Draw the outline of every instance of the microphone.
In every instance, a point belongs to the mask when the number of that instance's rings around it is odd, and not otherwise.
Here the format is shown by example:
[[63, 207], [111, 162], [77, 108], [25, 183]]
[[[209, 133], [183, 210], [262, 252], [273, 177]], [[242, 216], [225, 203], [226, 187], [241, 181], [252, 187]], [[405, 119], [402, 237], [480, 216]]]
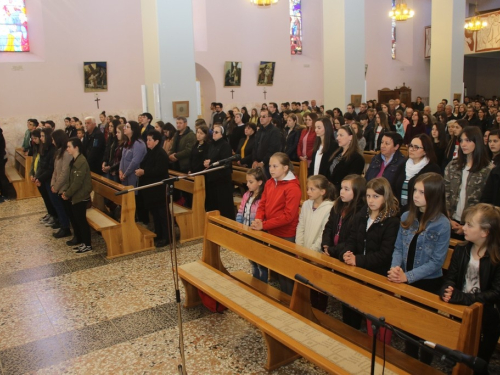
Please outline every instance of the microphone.
[[298, 281], [306, 285], [309, 285], [310, 283], [308, 279], [307, 279], [303, 276], [299, 274], [296, 274], [294, 278]]
[[236, 161], [241, 159], [241, 155], [240, 154], [236, 154], [228, 158], [210, 164], [210, 167], [214, 167], [223, 164], [231, 163], [232, 161]]
[[489, 364], [484, 360], [480, 358], [465, 354], [459, 351], [451, 349], [435, 343], [428, 341], [424, 341], [424, 345], [425, 345], [438, 351], [451, 358], [457, 362], [463, 363], [472, 369], [476, 372], [482, 372], [486, 370]]

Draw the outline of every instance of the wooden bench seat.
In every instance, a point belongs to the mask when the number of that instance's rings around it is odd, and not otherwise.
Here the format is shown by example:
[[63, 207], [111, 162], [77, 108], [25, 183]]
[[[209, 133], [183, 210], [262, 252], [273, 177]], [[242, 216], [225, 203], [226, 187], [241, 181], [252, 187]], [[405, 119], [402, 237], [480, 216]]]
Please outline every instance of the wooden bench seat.
[[[369, 339], [357, 330], [355, 334], [341, 322], [312, 308], [310, 302], [309, 287], [296, 281], [292, 296], [285, 296], [279, 291], [267, 286], [263, 289], [257, 280], [249, 282], [250, 276], [242, 276], [242, 272], [230, 274], [224, 266], [220, 257], [220, 247], [238, 254], [291, 279], [300, 274], [339, 299], [369, 314], [385, 318], [387, 323], [416, 336], [471, 355], [476, 355], [479, 343], [482, 312], [482, 305], [477, 303], [471, 306], [463, 306], [444, 303], [439, 297], [406, 284], [402, 285], [389, 282], [387, 278], [363, 269], [349, 266], [335, 259], [289, 242], [266, 233], [251, 230], [245, 226], [212, 212], [207, 214], [202, 262], [235, 279], [277, 303], [323, 327], [330, 329], [347, 340], [365, 348], [369, 345]], [[388, 361], [410, 373], [415, 373], [410, 358], [401, 352], [397, 365], [393, 357], [386, 357]], [[199, 301], [198, 295], [185, 279], [186, 275], [179, 273], [186, 288], [186, 306], [191, 306]], [[471, 374], [472, 370], [459, 363], [453, 370], [454, 374]], [[418, 373], [432, 373], [433, 369], [429, 368]], [[338, 371], [327, 368], [331, 372]]]
[[6, 167], [6, 176], [11, 184], [12, 184], [16, 192], [16, 196], [18, 200], [23, 199], [40, 197], [39, 191], [35, 184], [30, 180], [30, 172], [33, 160], [32, 156], [26, 156], [22, 148], [16, 148], [15, 153], [14, 166], [10, 166]]
[[[155, 249], [154, 242], [156, 234], [135, 222], [135, 193], [129, 193], [116, 196], [115, 193], [121, 191], [131, 188], [122, 185], [94, 173], [91, 173], [92, 177], [92, 183], [94, 194], [92, 203], [93, 207], [87, 210], [87, 220], [90, 226], [95, 230], [100, 232], [106, 244], [107, 250], [107, 258], [109, 259]], [[106, 206], [105, 199], [110, 201], [121, 207], [121, 212], [120, 221], [113, 219]]]
[[[301, 356], [332, 373], [345, 374], [369, 372], [371, 355], [368, 350], [362, 349], [315, 323], [292, 311], [241, 283], [229, 276], [202, 262], [198, 261], [179, 266], [179, 272], [186, 288], [191, 288], [190, 295], [197, 295], [195, 288], [200, 289], [260, 329], [264, 337], [267, 348], [267, 361], [265, 368], [270, 371], [295, 360]], [[387, 364], [385, 374], [405, 373], [391, 364]], [[377, 358], [376, 371], [381, 374], [382, 368], [382, 359]], [[194, 306], [199, 303], [199, 296], [197, 301], [191, 299], [189, 302]]]
[[[191, 177], [179, 180], [174, 183], [174, 189], [182, 191], [192, 195], [192, 203], [191, 208], [182, 206], [174, 203], [174, 216], [180, 232], [180, 244], [202, 238], [204, 229], [205, 219], [205, 189], [204, 176], [199, 174], [199, 176]], [[185, 176], [185, 174], [175, 171], [169, 170], [170, 177], [179, 176]]]

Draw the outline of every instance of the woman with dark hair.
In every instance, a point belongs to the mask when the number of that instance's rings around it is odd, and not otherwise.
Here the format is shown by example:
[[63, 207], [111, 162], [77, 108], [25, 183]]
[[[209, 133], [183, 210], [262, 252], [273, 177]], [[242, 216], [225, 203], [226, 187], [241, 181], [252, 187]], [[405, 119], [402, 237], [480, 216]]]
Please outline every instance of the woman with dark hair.
[[463, 229], [462, 230], [463, 221], [462, 214], [465, 209], [480, 202], [481, 194], [491, 170], [490, 164], [486, 149], [482, 137], [481, 131], [476, 127], [466, 126], [460, 134], [460, 145], [457, 158], [449, 163], [445, 170], [444, 176], [446, 191], [446, 203], [450, 218], [452, 230], [452, 237], [462, 239]]
[[337, 139], [338, 131], [344, 124], [345, 126], [345, 118], [342, 116], [338, 116], [334, 117], [332, 122], [333, 126], [333, 136], [335, 140]]
[[110, 173], [110, 168], [111, 162], [114, 156], [116, 149], [118, 145], [118, 141], [116, 137], [117, 127], [120, 125], [118, 120], [115, 119], [108, 124], [108, 137], [106, 142], [106, 146], [103, 158], [102, 166], [102, 170], [104, 174], [104, 177], [112, 180]]
[[127, 123], [127, 119], [124, 117], [120, 117], [119, 119], [120, 125], [125, 125]]
[[331, 155], [328, 160], [328, 177], [339, 192], [341, 187], [341, 183], [346, 176], [354, 174], [359, 175], [363, 172], [365, 164], [364, 158], [361, 154], [358, 143], [358, 139], [351, 126], [349, 125], [344, 125], [339, 129], [337, 137], [338, 147]]
[[358, 140], [358, 145], [360, 152], [360, 154], [362, 154], [366, 146], [366, 140], [363, 135], [363, 130], [361, 124], [357, 122], [354, 122], [350, 125], [352, 129]]
[[487, 111], [485, 109], [481, 108], [480, 108], [477, 113], [477, 116], [476, 125], [479, 126], [482, 132], [483, 132], [484, 134], [488, 127], [487, 115]]
[[426, 134], [426, 128], [424, 124], [423, 125], [422, 113], [418, 111], [414, 111], [412, 115], [412, 119], [411, 123], [407, 126], [405, 134], [403, 141], [403, 144], [408, 145], [417, 135], [422, 134]]
[[460, 146], [459, 141], [459, 136], [466, 125], [467, 127], [467, 122], [465, 119], [457, 120], [450, 120], [447, 124], [448, 128], [449, 140], [445, 152], [443, 170], [452, 160], [457, 158]]
[[[232, 167], [212, 172], [205, 175], [205, 185], [206, 191], [205, 208], [207, 212], [215, 210], [219, 210], [221, 215], [230, 219], [235, 220], [235, 210], [233, 198], [233, 186], [231, 177], [232, 173]], [[209, 168], [210, 164], [231, 157], [232, 153], [230, 145], [224, 138], [224, 128], [220, 125], [214, 125], [213, 130], [213, 138], [208, 150], [208, 157], [204, 162], [204, 167]]]
[[236, 153], [241, 155], [241, 159], [236, 163], [239, 165], [248, 167], [252, 166], [253, 159], [252, 154], [254, 146], [255, 136], [257, 130], [257, 126], [251, 122], [246, 125], [244, 130], [245, 138], [240, 139], [240, 140]]
[[176, 129], [174, 125], [169, 122], [168, 122], [164, 125], [163, 132], [165, 139], [162, 147], [167, 153], [168, 154], [171, 150], [173, 143], [173, 139], [176, 132]]
[[466, 117], [467, 113], [467, 109], [466, 105], [462, 103], [461, 105], [460, 103], [458, 110], [458, 114], [456, 116], [457, 119], [461, 119]]
[[315, 124], [318, 116], [314, 113], [308, 113], [304, 116], [306, 125], [306, 129], [302, 130], [297, 147], [297, 154], [300, 160], [306, 160], [308, 163], [308, 167], [310, 166], [313, 154], [313, 149], [316, 137], [315, 130]]
[[432, 121], [429, 115], [422, 113], [422, 121], [424, 125], [426, 130], [426, 134], [430, 136], [431, 135], [432, 127]]
[[299, 142], [300, 138], [301, 132], [300, 126], [298, 124], [298, 120], [296, 115], [290, 112], [287, 117], [284, 130], [285, 138], [285, 146], [283, 151], [289, 156], [290, 160], [295, 161], [299, 161], [299, 158], [297, 154], [297, 146]]
[[[448, 253], [450, 234], [450, 226], [445, 204], [445, 189], [442, 176], [436, 173], [426, 173], [419, 176], [415, 181], [415, 188], [409, 200], [409, 211], [404, 213], [401, 217], [401, 223], [392, 256], [391, 268], [388, 272], [388, 280], [395, 283], [405, 283], [437, 295], [443, 280], [442, 268]], [[419, 346], [407, 341], [405, 349], [406, 353], [415, 358], [419, 359]], [[420, 351], [420, 360], [425, 363], [430, 364], [433, 356], [426, 351]]]
[[56, 238], [61, 238], [71, 236], [70, 223], [70, 219], [68, 211], [71, 211], [71, 206], [65, 207], [65, 202], [61, 197], [62, 193], [66, 190], [69, 182], [69, 174], [71, 157], [66, 151], [68, 138], [64, 130], [58, 129], [52, 133], [52, 140], [55, 147], [54, 169], [50, 183], [49, 196], [58, 216], [60, 227], [59, 231], [52, 234]]
[[487, 129], [489, 130], [498, 129], [500, 129], [500, 109], [496, 114], [491, 126]]
[[446, 147], [446, 132], [444, 127], [441, 123], [437, 123], [432, 126], [431, 135], [433, 142], [434, 152], [436, 156], [436, 161], [438, 165], [441, 169], [441, 173], [444, 172], [445, 165], [443, 166]]
[[121, 124], [116, 127], [116, 146], [114, 152], [111, 156], [109, 163], [109, 168], [108, 172], [111, 180], [116, 182], [120, 182], [119, 179], [119, 168], [122, 157], [124, 147], [128, 142], [128, 137], [124, 133], [124, 125]]
[[[161, 133], [155, 130], [151, 130], [147, 135], [147, 153], [141, 163], [139, 168], [135, 170], [135, 174], [139, 179], [138, 185], [143, 186], [159, 182], [169, 177], [169, 159], [167, 154], [161, 146]], [[164, 185], [158, 185], [145, 190], [141, 190], [139, 196], [143, 203], [142, 207], [150, 212], [153, 218], [156, 237], [155, 240], [156, 247], [163, 247], [170, 243], [171, 239], [171, 231], [168, 225], [168, 216], [166, 194]]]
[[108, 122], [110, 122], [112, 121], [112, 117], [111, 115], [111, 119], [108, 120], [107, 116], [106, 118], [106, 112], [104, 111], [102, 111], [99, 116], [100, 121], [101, 121], [98, 125], [98, 126], [100, 130], [103, 134], [106, 134], [106, 131], [105, 131], [108, 124]]
[[335, 107], [333, 110], [333, 117], [343, 116], [343, 114], [341, 110], [339, 109], [341, 108]]
[[398, 109], [397, 111], [396, 109], [395, 119], [393, 123], [393, 125], [397, 133], [399, 133], [404, 139], [406, 131], [406, 130], [409, 123], [408, 119], [404, 117], [404, 114], [402, 110]]
[[119, 173], [119, 178], [123, 185], [136, 187], [137, 183], [137, 176], [135, 175], [135, 171], [139, 166], [147, 152], [146, 147], [141, 138], [141, 130], [139, 124], [135, 121], [129, 121], [124, 127], [124, 133], [129, 139], [122, 152], [122, 158], [120, 162]]
[[62, 199], [66, 200], [71, 202], [72, 216], [74, 221], [73, 226], [75, 241], [68, 241], [67, 244], [73, 246], [75, 242], [81, 244], [73, 248], [78, 254], [85, 253], [92, 250], [90, 229], [86, 217], [87, 204], [89, 203], [92, 190], [91, 173], [89, 165], [86, 160], [85, 156], [79, 151], [84, 149], [82, 143], [78, 138], [74, 137], [69, 139], [67, 145], [67, 152], [71, 155], [73, 159], [70, 163], [70, 169], [69, 180], [67, 188], [62, 195]]
[[308, 169], [308, 176], [316, 175], [320, 174], [328, 178], [329, 174], [329, 161], [331, 156], [339, 147], [333, 136], [333, 129], [331, 121], [326, 117], [322, 117], [317, 120], [315, 124], [315, 129], [316, 137], [313, 149], [311, 163]]
[[247, 124], [249, 122], [250, 118], [250, 116], [246, 107], [244, 105], [241, 109], [242, 119], [243, 123]]
[[199, 125], [196, 130], [196, 137], [197, 141], [195, 145], [193, 146], [190, 157], [190, 168], [189, 173], [194, 173], [199, 172], [205, 169], [204, 165], [204, 161], [208, 158], [208, 152], [210, 137], [209, 133], [209, 129], [207, 125]]
[[388, 120], [387, 114], [383, 111], [378, 111], [375, 116], [374, 137], [374, 145], [369, 148], [376, 151], [380, 151], [380, 146], [383, 136], [385, 132], [391, 131]]
[[39, 152], [35, 161], [37, 165], [34, 181], [43, 199], [47, 209], [51, 217], [48, 221], [45, 222], [45, 226], [51, 227], [54, 229], [60, 228], [57, 212], [50, 197], [50, 184], [54, 168], [54, 160], [55, 148], [52, 142], [52, 128], [42, 128], [40, 131], [40, 139]]
[[430, 172], [441, 174], [441, 169], [437, 162], [432, 140], [427, 134], [420, 134], [413, 138], [408, 148], [409, 152], [409, 156], [406, 162], [404, 171], [403, 171], [396, 176], [394, 185], [395, 189], [394, 193], [400, 204], [400, 213], [406, 212], [413, 196], [413, 191], [416, 180], [420, 175]]

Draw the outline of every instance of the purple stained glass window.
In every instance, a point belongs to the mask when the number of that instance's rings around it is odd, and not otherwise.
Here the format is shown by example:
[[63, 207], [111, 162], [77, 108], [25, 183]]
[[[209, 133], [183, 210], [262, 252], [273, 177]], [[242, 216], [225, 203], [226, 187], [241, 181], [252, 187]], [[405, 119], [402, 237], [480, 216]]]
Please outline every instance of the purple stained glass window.
[[302, 55], [302, 19], [301, 4], [301, 0], [289, 0], [290, 12], [290, 46], [292, 55]]
[[[392, 23], [391, 34], [392, 42], [391, 51], [391, 55], [392, 59], [396, 59], [396, 21], [393, 19], [391, 19]], [[396, 0], [392, 0], [392, 7], [394, 8], [396, 4]]]

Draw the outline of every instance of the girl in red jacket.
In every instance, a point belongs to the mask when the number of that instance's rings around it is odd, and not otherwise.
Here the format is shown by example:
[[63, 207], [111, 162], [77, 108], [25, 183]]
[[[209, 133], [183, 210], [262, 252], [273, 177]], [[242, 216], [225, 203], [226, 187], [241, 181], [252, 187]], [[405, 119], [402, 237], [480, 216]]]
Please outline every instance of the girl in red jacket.
[[316, 139], [315, 126], [318, 116], [314, 113], [309, 113], [304, 116], [304, 120], [306, 124], [307, 128], [302, 130], [297, 147], [297, 154], [300, 160], [307, 160], [309, 166], [312, 160], [314, 144]]
[[[300, 185], [298, 180], [293, 173], [293, 166], [288, 156], [285, 153], [279, 152], [270, 157], [269, 167], [271, 178], [266, 183], [257, 212], [255, 220], [251, 223], [251, 228], [255, 230], [264, 230], [271, 234], [294, 243], [296, 229], [298, 222], [301, 193]], [[286, 293], [291, 295], [293, 288], [293, 281], [285, 277], [280, 275], [280, 282], [281, 290]]]

